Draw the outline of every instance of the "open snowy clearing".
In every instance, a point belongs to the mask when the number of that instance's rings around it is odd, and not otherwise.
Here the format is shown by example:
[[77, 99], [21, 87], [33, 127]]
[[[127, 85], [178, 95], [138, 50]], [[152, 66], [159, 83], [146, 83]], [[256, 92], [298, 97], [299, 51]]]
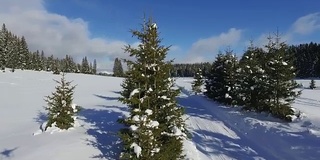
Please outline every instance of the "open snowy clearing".
[[[0, 160], [28, 160], [32, 159], [61, 160], [77, 159], [81, 160], [92, 159], [117, 159], [120, 150], [120, 146], [117, 132], [122, 126], [116, 122], [118, 118], [128, 114], [126, 106], [117, 101], [119, 95], [121, 78], [76, 74], [67, 74], [66, 80], [73, 80], [73, 84], [77, 85], [74, 96], [74, 103], [84, 107], [78, 118], [79, 125], [73, 129], [67, 131], [51, 133], [47, 132], [36, 135], [32, 134], [38, 132], [42, 123], [46, 121], [46, 113], [43, 107], [47, 103], [42, 99], [54, 91], [55, 83], [53, 79], [59, 80], [61, 76], [45, 72], [23, 71], [18, 70], [14, 73], [8, 72], [0, 73]], [[296, 100], [294, 107], [302, 111], [302, 118], [290, 123], [285, 123], [264, 114], [249, 113], [245, 114], [236, 108], [229, 108], [218, 104], [200, 95], [194, 95], [190, 92], [192, 78], [179, 78], [176, 85], [184, 89], [178, 99], [179, 104], [185, 107], [188, 129], [192, 135], [192, 139], [184, 141], [184, 151], [186, 159], [195, 160], [226, 159], [316, 159], [320, 156], [320, 90], [303, 90], [301, 97]], [[310, 81], [304, 80], [299, 80], [306, 88]], [[320, 84], [318, 80], [316, 84]]]

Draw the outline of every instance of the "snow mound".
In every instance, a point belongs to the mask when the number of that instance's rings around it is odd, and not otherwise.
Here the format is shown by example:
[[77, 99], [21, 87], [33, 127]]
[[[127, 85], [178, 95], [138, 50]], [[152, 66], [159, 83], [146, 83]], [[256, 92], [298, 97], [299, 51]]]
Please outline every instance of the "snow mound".
[[308, 132], [313, 135], [317, 137], [320, 137], [320, 130], [312, 129], [308, 129]]
[[300, 122], [307, 117], [305, 113], [295, 108], [290, 108], [294, 111], [294, 115], [289, 115], [287, 116], [291, 117], [292, 122]]
[[48, 127], [45, 131], [46, 124], [47, 126], [47, 121], [43, 123], [42, 124], [39, 130], [35, 131], [33, 134], [34, 136], [44, 133], [48, 133], [52, 134], [57, 133], [69, 131], [75, 129], [75, 128], [80, 126], [79, 122], [75, 119], [74, 126], [70, 128], [67, 130], [58, 128], [54, 122], [51, 127]]
[[[66, 130], [65, 129], [61, 129], [57, 127], [55, 122], [53, 123], [51, 127], [46, 128], [48, 121], [43, 122], [40, 127], [41, 128], [33, 133], [34, 136], [44, 133], [49, 133], [51, 134], [68, 131], [75, 129], [75, 128], [80, 126], [80, 123], [78, 121], [77, 116], [73, 116], [74, 122], [73, 127], [70, 128]], [[72, 104], [72, 107], [75, 113], [76, 111], [77, 113], [78, 109], [76, 104]]]

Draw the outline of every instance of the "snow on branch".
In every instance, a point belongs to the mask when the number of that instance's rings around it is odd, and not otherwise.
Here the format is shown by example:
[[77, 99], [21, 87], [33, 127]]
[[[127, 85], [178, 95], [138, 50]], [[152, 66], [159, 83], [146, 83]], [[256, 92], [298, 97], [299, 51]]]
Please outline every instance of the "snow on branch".
[[134, 89], [130, 94], [130, 98], [136, 94], [139, 93], [139, 89]]
[[134, 151], [138, 159], [140, 157], [142, 150], [142, 149], [138, 144], [134, 143], [132, 143], [130, 147], [134, 149]]

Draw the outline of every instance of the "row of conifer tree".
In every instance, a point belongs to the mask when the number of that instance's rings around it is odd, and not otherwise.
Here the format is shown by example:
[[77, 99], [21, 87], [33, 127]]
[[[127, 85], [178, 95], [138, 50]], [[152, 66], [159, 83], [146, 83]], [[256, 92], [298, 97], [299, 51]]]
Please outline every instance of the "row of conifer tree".
[[[295, 45], [290, 45], [286, 50], [286, 54], [287, 54], [293, 58], [293, 64], [296, 70], [296, 74], [295, 78], [311, 78], [320, 77], [320, 44], [313, 42], [309, 42], [311, 43], [307, 43]], [[174, 67], [172, 71], [172, 76], [175, 77], [194, 77], [196, 72], [198, 68], [201, 68], [204, 76], [208, 72], [211, 67], [211, 63], [207, 62], [203, 62], [205, 63], [183, 64], [174, 64]]]
[[81, 64], [75, 62], [71, 56], [67, 55], [62, 59], [56, 58], [52, 55], [48, 57], [45, 55], [44, 51], [39, 51], [31, 52], [28, 47], [28, 45], [24, 36], [20, 37], [14, 34], [6, 28], [6, 24], [3, 24], [0, 33], [0, 70], [5, 71], [5, 68], [9, 68], [13, 73], [17, 69], [27, 70], [46, 71], [51, 71], [56, 74], [62, 72], [81, 73], [92, 74], [96, 74], [97, 65], [95, 59], [92, 63], [88, 61], [87, 57], [84, 57]]
[[[243, 106], [244, 110], [259, 112], [265, 112], [270, 113], [274, 116], [283, 119], [287, 121], [291, 121], [295, 111], [291, 108], [291, 104], [300, 93], [298, 89], [299, 85], [294, 80], [296, 73], [293, 63], [294, 61], [293, 57], [286, 53], [289, 47], [284, 43], [280, 42], [280, 38], [277, 34], [275, 38], [269, 37], [269, 43], [265, 45], [265, 48], [254, 47], [252, 44], [239, 60], [231, 50], [227, 50], [225, 54], [219, 54], [216, 59], [212, 64], [211, 69], [205, 78], [205, 90], [204, 94], [209, 98], [223, 104], [234, 106]], [[200, 70], [199, 70], [195, 77], [195, 81], [193, 83], [193, 90], [196, 92], [200, 92], [199, 87], [203, 80]]]

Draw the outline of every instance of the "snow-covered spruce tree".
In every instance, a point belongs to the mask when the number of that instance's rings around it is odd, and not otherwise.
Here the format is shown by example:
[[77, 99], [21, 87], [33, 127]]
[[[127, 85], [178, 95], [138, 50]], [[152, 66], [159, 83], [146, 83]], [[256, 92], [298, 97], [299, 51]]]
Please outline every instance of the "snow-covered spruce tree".
[[48, 127], [53, 127], [53, 126], [57, 127], [61, 129], [68, 129], [74, 126], [75, 116], [79, 111], [79, 107], [73, 104], [73, 97], [75, 86], [71, 86], [71, 82], [66, 81], [65, 76], [64, 72], [60, 81], [54, 80], [59, 84], [55, 87], [56, 91], [52, 93], [52, 95], [51, 96], [47, 96], [45, 100], [47, 103], [47, 107], [45, 108], [48, 112], [48, 121], [46, 125], [45, 129], [46, 131]]
[[142, 159], [144, 160], [155, 159], [159, 160], [178, 159], [182, 158], [182, 139], [185, 137], [184, 120], [182, 119], [183, 109], [177, 106], [175, 97], [179, 94], [179, 90], [173, 88], [174, 82], [170, 75], [172, 67], [172, 62], [165, 62], [165, 58], [170, 47], [161, 46], [161, 40], [158, 35], [158, 29], [156, 24], [150, 19], [142, 24], [142, 30], [131, 30], [132, 34], [140, 40], [140, 45], [136, 48], [129, 45], [125, 47], [125, 51], [136, 60], [132, 61], [127, 61], [130, 63], [123, 86], [123, 93], [122, 91], [120, 101], [129, 106], [130, 116], [120, 121], [129, 127], [122, 129], [119, 133], [123, 143], [123, 151], [119, 159]]
[[53, 74], [60, 74], [61, 70], [61, 68], [60, 64], [59, 59], [55, 59], [55, 61], [54, 59], [51, 67]]
[[239, 63], [238, 59], [231, 49], [227, 49], [229, 50], [226, 50], [226, 56], [225, 67], [224, 65], [226, 75], [225, 80], [226, 78], [226, 84], [225, 89], [227, 89], [226, 91], [224, 104], [233, 105], [231, 106], [239, 105], [239, 97], [240, 99], [239, 92], [240, 88], [239, 79]]
[[278, 33], [275, 39], [275, 42], [272, 37], [268, 38], [270, 42], [266, 45], [267, 53], [267, 59], [265, 69], [267, 76], [266, 80], [268, 89], [267, 93], [269, 100], [267, 103], [270, 108], [270, 113], [274, 116], [287, 121], [291, 121], [291, 117], [294, 113], [291, 108], [291, 104], [296, 97], [300, 95], [300, 91], [295, 91], [296, 88], [298, 88], [298, 84], [294, 81], [295, 75], [295, 69], [293, 66], [293, 59], [290, 55], [286, 54], [287, 46], [285, 43], [281, 42]]
[[124, 89], [121, 92], [121, 96], [120, 101], [123, 101], [125, 99], [129, 99], [130, 97], [130, 93], [131, 95], [132, 91], [138, 87], [137, 84], [139, 84], [139, 81], [137, 79], [131, 78], [129, 77], [133, 77], [132, 67], [133, 63], [132, 61], [125, 60], [125, 63], [127, 63], [128, 69], [126, 73], [125, 72], [125, 77], [127, 77], [123, 80], [123, 84], [122, 82], [121, 87]]
[[8, 37], [7, 54], [7, 62], [5, 66], [10, 69], [11, 73], [12, 71], [13, 73], [18, 66], [18, 53], [17, 55], [18, 51], [17, 42], [18, 38], [10, 32], [9, 31]]
[[42, 49], [41, 54], [41, 66], [43, 71], [47, 71], [47, 65], [48, 61], [47, 63], [48, 56], [47, 58], [44, 54], [44, 52]]
[[19, 54], [18, 52], [19, 56], [18, 55], [19, 59], [19, 64], [20, 64], [19, 68], [23, 70], [24, 69], [31, 69], [31, 63], [32, 65], [31, 58], [31, 54], [29, 52], [28, 46], [25, 38], [23, 37], [25, 36], [22, 36], [19, 43]]
[[31, 69], [33, 70], [40, 71], [42, 69], [41, 64], [41, 60], [40, 53], [37, 49], [37, 51], [31, 54], [31, 62], [32, 60]]
[[90, 73], [90, 68], [89, 63], [86, 56], [82, 59], [81, 68], [81, 73], [88, 74]]
[[214, 61], [211, 66], [211, 70], [209, 72], [206, 77], [205, 85], [206, 91], [204, 94], [209, 98], [214, 100], [218, 102], [221, 102], [223, 97], [219, 94], [223, 89], [224, 87], [224, 80], [223, 78], [224, 74], [223, 69], [224, 55], [221, 53], [219, 53]]
[[226, 104], [229, 105], [237, 105], [239, 97], [238, 90], [239, 92], [238, 75], [239, 77], [238, 72], [239, 72], [238, 67], [239, 67], [237, 58], [236, 57], [232, 52], [227, 50], [225, 55], [220, 53], [219, 53], [216, 59], [213, 63], [211, 67], [212, 67], [210, 72], [208, 73], [205, 85], [206, 89], [205, 95], [210, 98], [220, 103]]
[[310, 85], [309, 88], [311, 89], [315, 89], [316, 88], [316, 84], [314, 79], [311, 79]]
[[201, 88], [203, 84], [204, 80], [203, 81], [202, 70], [199, 68], [196, 72], [194, 78], [194, 80], [192, 84], [192, 89], [194, 93], [195, 91], [196, 96], [198, 93], [201, 93]]
[[97, 74], [97, 64], [96, 59], [94, 59], [93, 64], [92, 74]]
[[0, 70], [5, 71], [5, 69], [8, 59], [8, 50], [9, 38], [9, 34], [7, 29], [5, 25], [6, 24], [3, 24], [1, 29], [0, 32]]
[[122, 77], [124, 74], [122, 64], [120, 59], [116, 58], [115, 59], [113, 69], [113, 75], [117, 77]]
[[67, 54], [65, 58], [61, 60], [61, 68], [62, 72], [69, 73], [74, 73], [76, 70], [76, 64], [71, 56], [68, 55]]
[[260, 48], [254, 47], [252, 43], [251, 45], [247, 50], [242, 57], [240, 61], [240, 94], [239, 94], [241, 98], [239, 103], [244, 106], [243, 109], [246, 110], [251, 110], [259, 112], [264, 111], [268, 111], [268, 108], [265, 103], [267, 101], [266, 90], [267, 92], [266, 81], [267, 76], [264, 69], [263, 64], [265, 61], [265, 55], [264, 51]]

